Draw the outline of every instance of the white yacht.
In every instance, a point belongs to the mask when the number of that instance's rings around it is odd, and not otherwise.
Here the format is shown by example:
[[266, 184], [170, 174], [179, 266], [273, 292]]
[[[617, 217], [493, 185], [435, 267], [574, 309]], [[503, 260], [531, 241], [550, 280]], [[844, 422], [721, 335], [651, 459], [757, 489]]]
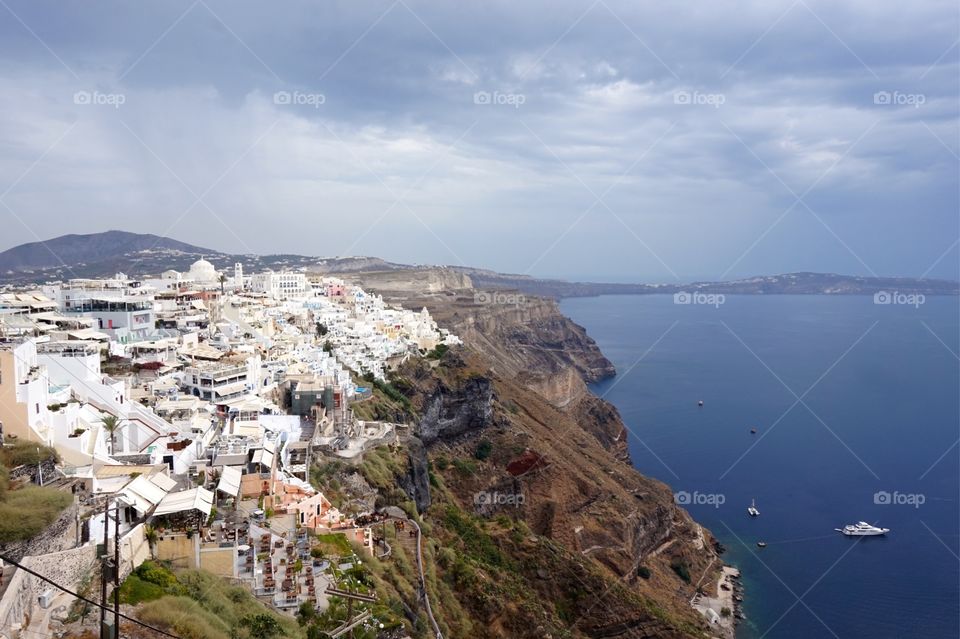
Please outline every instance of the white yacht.
[[756, 508], [754, 499], [752, 499], [750, 507], [748, 507], [747, 512], [752, 517], [757, 517], [760, 513], [758, 509]]
[[862, 521], [854, 525], [846, 525], [843, 529], [837, 528], [835, 530], [847, 536], [873, 536], [884, 535], [890, 531], [890, 529], [877, 527]]

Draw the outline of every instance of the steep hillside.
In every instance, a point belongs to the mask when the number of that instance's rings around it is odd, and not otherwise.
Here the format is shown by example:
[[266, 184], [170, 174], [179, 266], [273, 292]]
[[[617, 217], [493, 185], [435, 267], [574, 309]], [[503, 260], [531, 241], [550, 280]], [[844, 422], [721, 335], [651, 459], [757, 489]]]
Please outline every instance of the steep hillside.
[[398, 450], [380, 449], [364, 462], [364, 477], [379, 490], [378, 505], [400, 505], [418, 513], [425, 533], [428, 592], [445, 637], [577, 637], [706, 637], [702, 619], [688, 604], [698, 581], [713, 582], [719, 567], [711, 538], [673, 500], [668, 486], [642, 476], [610, 450], [591, 432], [594, 426], [551, 404], [533, 391], [491, 372], [484, 358], [466, 349], [453, 349], [436, 362], [410, 361], [391, 381], [409, 398], [416, 429]]
[[669, 487], [639, 474], [629, 463], [624, 425], [614, 407], [591, 394], [585, 383], [614, 374], [613, 368], [582, 328], [561, 315], [554, 301], [537, 298], [514, 299], [514, 304], [495, 304], [451, 278], [427, 292], [390, 289], [391, 277], [363, 274], [364, 285], [411, 308], [427, 306], [441, 324], [463, 337], [466, 347], [450, 350], [438, 360], [410, 360], [391, 380], [391, 387], [405, 396], [404, 403], [381, 396], [382, 406], [366, 408], [386, 414], [404, 412], [417, 426], [399, 450], [381, 449], [365, 463], [365, 478], [379, 490], [379, 505], [400, 505], [419, 514], [425, 531], [428, 590], [445, 637], [707, 637], [703, 618], [688, 605], [698, 586], [714, 585], [721, 565], [713, 538], [674, 503]]

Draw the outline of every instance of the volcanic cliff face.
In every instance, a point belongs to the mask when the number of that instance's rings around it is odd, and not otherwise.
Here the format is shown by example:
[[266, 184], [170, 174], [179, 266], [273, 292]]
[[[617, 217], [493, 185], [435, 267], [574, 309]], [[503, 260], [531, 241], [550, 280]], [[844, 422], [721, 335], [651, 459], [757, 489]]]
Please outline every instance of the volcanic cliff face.
[[[397, 374], [398, 383], [407, 390], [418, 418], [407, 461], [397, 471], [399, 482], [432, 529], [429, 548], [445, 580], [455, 584], [456, 605], [440, 602], [451, 636], [492, 637], [689, 637], [702, 635], [704, 621], [688, 604], [698, 583], [710, 583], [718, 568], [711, 536], [675, 504], [669, 487], [639, 474], [629, 463], [624, 426], [615, 407], [591, 394], [585, 383], [614, 373], [613, 368], [582, 328], [562, 316], [553, 300], [526, 299], [514, 304], [487, 303], [473, 290], [441, 289], [424, 295], [384, 288], [377, 292], [410, 308], [427, 307], [440, 324], [463, 338], [466, 347], [451, 350], [437, 362], [410, 360]], [[377, 291], [376, 278], [367, 277], [364, 284]], [[472, 623], [454, 618], [467, 612]]]

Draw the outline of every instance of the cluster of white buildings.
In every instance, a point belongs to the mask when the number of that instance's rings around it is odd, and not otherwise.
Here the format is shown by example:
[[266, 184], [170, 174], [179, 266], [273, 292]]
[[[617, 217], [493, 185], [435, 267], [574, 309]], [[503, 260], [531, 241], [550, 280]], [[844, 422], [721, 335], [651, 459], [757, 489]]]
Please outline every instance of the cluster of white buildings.
[[[384, 380], [391, 367], [443, 345], [459, 344], [457, 337], [438, 327], [428, 312], [391, 307], [379, 297], [334, 277], [309, 277], [303, 272], [265, 272], [246, 275], [240, 263], [224, 274], [201, 258], [186, 273], [169, 270], [151, 278], [78, 279], [0, 293], [0, 442], [18, 440], [51, 446], [59, 453], [61, 475], [74, 481], [91, 506], [107, 501], [120, 506], [121, 543], [144, 549], [144, 524], [148, 521], [163, 528], [194, 527], [203, 535], [162, 534], [156, 546], [160, 557], [251, 581], [256, 594], [270, 593], [276, 573], [244, 554], [242, 538], [253, 544], [254, 530], [243, 532], [215, 518], [217, 505], [231, 509], [246, 501], [271, 511], [292, 515], [299, 528], [347, 530], [352, 539], [372, 549], [370, 528], [357, 527], [308, 483], [312, 450], [318, 447], [347, 458], [361, 453], [367, 446], [396, 439], [396, 424], [354, 420], [350, 404], [371, 397], [368, 380]], [[97, 511], [87, 524], [89, 545], [117, 525]], [[288, 603], [293, 595], [315, 598], [312, 577], [291, 591], [277, 578], [276, 595]], [[150, 553], [129, 551], [139, 562]], [[265, 544], [277, 543], [264, 533]]]
[[[220, 477], [227, 467], [244, 479], [234, 498], [260, 494], [314, 494], [307, 481], [311, 444], [357, 453], [366, 438], [379, 441], [390, 433], [390, 425], [356, 422], [349, 409], [351, 401], [370, 396], [363, 378], [383, 380], [392, 366], [459, 339], [438, 327], [425, 309], [418, 312], [389, 306], [379, 297], [333, 277], [308, 278], [303, 272], [268, 272], [245, 275], [240, 263], [224, 274], [203, 258], [186, 272], [166, 271], [154, 278], [76, 279], [0, 294], [0, 436], [45, 444], [58, 450], [65, 475], [80, 480], [90, 495], [118, 494], [143, 517], [174, 493], [177, 482], [149, 479], [157, 474], [180, 479], [180, 486], [193, 485], [191, 479]], [[199, 491], [176, 502], [201, 506], [217, 500]]]
[[[240, 263], [228, 273], [219, 273], [211, 263], [201, 258], [185, 273], [169, 270], [154, 278], [132, 279], [121, 273], [110, 279], [76, 279], [27, 290], [0, 294], [0, 433], [56, 447], [71, 472], [91, 477], [94, 492], [97, 466], [125, 461], [167, 465], [172, 474], [195, 473], [209, 463], [211, 446], [222, 436], [240, 435], [264, 439], [263, 416], [293, 414], [316, 422], [327, 436], [339, 417], [345, 426], [349, 419], [346, 409], [363, 377], [384, 380], [389, 368], [444, 344], [459, 344], [458, 338], [439, 328], [427, 312], [391, 307], [379, 297], [333, 277], [308, 278], [304, 272], [264, 272], [246, 276]], [[120, 426], [112, 436], [103, 426], [108, 415], [119, 419]]]

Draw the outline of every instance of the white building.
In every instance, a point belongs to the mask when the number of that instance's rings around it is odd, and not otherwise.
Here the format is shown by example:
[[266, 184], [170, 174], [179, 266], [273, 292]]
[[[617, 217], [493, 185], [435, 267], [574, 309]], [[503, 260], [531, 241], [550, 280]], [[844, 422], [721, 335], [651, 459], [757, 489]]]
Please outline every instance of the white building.
[[302, 296], [306, 294], [310, 288], [307, 281], [306, 276], [303, 272], [293, 272], [287, 271], [279, 272], [269, 271], [255, 274], [251, 277], [251, 289], [255, 292], [263, 293], [275, 299]]

